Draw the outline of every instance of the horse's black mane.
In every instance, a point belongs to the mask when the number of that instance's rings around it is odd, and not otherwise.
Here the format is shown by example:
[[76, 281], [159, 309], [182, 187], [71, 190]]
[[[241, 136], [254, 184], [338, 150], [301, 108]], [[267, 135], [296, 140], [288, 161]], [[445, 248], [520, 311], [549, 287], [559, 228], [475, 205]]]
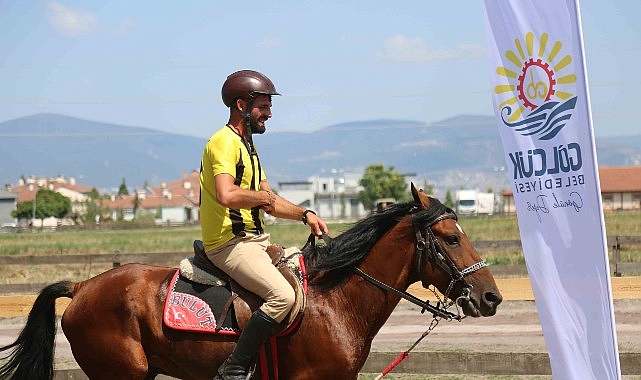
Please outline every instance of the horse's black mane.
[[429, 209], [424, 209], [415, 201], [393, 204], [381, 211], [372, 214], [354, 224], [351, 228], [332, 239], [327, 241], [325, 245], [313, 246], [308, 246], [302, 251], [307, 263], [308, 277], [312, 283], [326, 289], [332, 288], [342, 283], [351, 272], [352, 268], [359, 264], [381, 237], [404, 218], [412, 212], [418, 223], [423, 224], [438, 217], [448, 210], [441, 202], [434, 198], [430, 198], [430, 205]]

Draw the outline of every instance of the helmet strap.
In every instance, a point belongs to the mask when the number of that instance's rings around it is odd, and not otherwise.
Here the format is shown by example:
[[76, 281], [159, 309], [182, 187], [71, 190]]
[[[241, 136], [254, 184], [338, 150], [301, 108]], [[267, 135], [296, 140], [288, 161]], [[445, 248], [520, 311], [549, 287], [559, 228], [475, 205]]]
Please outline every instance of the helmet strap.
[[251, 111], [253, 108], [254, 100], [254, 96], [250, 97], [250, 98], [244, 111], [241, 111], [241, 115], [243, 116], [243, 122], [245, 130], [245, 133], [247, 137], [247, 141], [253, 146], [253, 140], [252, 135], [253, 133], [251, 129]]

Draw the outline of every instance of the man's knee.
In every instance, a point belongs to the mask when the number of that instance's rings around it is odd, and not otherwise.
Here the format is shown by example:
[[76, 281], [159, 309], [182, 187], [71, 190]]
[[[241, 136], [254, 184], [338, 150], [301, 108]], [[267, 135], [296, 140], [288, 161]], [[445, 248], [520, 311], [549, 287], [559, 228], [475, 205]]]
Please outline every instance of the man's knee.
[[289, 287], [283, 293], [283, 302], [287, 304], [289, 309], [290, 308], [294, 305], [296, 298], [296, 294], [293, 288]]
[[267, 301], [267, 305], [265, 305], [267, 308], [273, 315], [269, 315], [271, 316], [280, 322], [292, 308], [295, 302], [296, 295], [293, 289], [290, 286], [289, 288], [275, 289], [273, 293], [273, 297], [270, 297]]

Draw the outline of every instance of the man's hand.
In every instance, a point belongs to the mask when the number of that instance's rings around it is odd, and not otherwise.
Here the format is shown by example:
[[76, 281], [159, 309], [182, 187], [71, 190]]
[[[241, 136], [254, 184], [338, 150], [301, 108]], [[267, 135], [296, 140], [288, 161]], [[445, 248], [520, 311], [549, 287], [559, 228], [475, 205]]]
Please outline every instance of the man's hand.
[[272, 214], [275, 210], [275, 205], [276, 197], [272, 191], [268, 190], [260, 190], [266, 192], [268, 196], [268, 201], [269, 202], [262, 206], [261, 205], [261, 209], [265, 211], [268, 214]]
[[319, 217], [311, 212], [306, 214], [306, 224], [310, 227], [311, 233], [318, 237], [321, 237], [323, 233], [329, 234], [328, 228], [325, 222]]

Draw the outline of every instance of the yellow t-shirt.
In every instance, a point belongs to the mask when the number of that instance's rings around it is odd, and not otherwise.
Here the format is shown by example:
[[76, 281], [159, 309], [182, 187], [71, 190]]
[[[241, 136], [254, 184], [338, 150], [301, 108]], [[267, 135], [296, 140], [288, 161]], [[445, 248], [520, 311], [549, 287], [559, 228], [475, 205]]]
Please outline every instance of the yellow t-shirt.
[[212, 135], [204, 149], [201, 163], [200, 178], [200, 219], [202, 238], [206, 251], [219, 247], [237, 235], [243, 232], [262, 233], [264, 224], [261, 212], [259, 207], [248, 209], [234, 209], [226, 208], [217, 201], [216, 194], [215, 176], [221, 174], [228, 174], [235, 178], [234, 183], [243, 189], [250, 190], [259, 190], [261, 181], [267, 179], [261, 167], [257, 152], [249, 153], [250, 146], [230, 127], [226, 126]]

